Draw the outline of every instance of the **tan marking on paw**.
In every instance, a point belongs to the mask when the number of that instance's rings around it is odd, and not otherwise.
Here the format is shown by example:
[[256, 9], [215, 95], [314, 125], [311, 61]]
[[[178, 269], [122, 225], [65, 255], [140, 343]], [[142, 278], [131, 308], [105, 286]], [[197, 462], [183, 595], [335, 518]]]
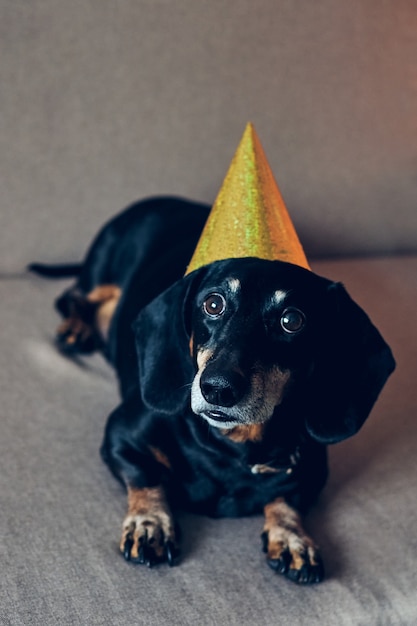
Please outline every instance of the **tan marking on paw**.
[[120, 287], [110, 284], [96, 286], [87, 296], [87, 301], [93, 304], [98, 304], [95, 321], [97, 328], [103, 339], [107, 339], [110, 326], [112, 319], [122, 294]]
[[267, 553], [268, 559], [277, 560], [281, 558], [285, 552], [289, 551], [291, 558], [289, 569], [300, 570], [307, 562], [311, 565], [318, 565], [319, 559], [318, 549], [314, 542], [305, 532], [303, 528], [300, 516], [294, 509], [287, 504], [283, 498], [278, 498], [264, 508], [265, 516], [264, 532], [268, 534], [268, 540]]
[[161, 487], [136, 489], [128, 487], [128, 512], [124, 520], [120, 548], [124, 553], [127, 541], [132, 543], [130, 554], [131, 558], [137, 559], [141, 545], [145, 542], [154, 552], [159, 559], [163, 556], [165, 543], [170, 540], [175, 545], [174, 522], [163, 491]]
[[70, 344], [74, 344], [77, 340], [84, 341], [91, 336], [93, 331], [91, 327], [78, 317], [70, 317], [62, 322], [57, 329], [57, 336], [62, 337], [66, 335], [65, 339], [65, 343]]

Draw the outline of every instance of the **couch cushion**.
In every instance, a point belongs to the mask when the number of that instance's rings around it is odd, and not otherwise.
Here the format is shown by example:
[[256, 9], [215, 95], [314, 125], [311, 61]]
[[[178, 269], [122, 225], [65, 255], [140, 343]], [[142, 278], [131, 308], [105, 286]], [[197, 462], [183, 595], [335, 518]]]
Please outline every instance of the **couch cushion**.
[[353, 296], [364, 306], [392, 346], [399, 365], [362, 431], [354, 438], [331, 448], [331, 478], [319, 501], [307, 518], [307, 526], [321, 546], [328, 576], [323, 584], [303, 589], [274, 574], [266, 565], [260, 547], [261, 517], [217, 520], [181, 515], [184, 552], [182, 564], [174, 570], [162, 565], [151, 570], [126, 563], [118, 553], [119, 532], [125, 509], [125, 494], [100, 460], [98, 452], [107, 415], [119, 400], [113, 374], [99, 356], [75, 363], [57, 354], [51, 342], [57, 320], [50, 303], [65, 284], [26, 276], [0, 281], [0, 379], [2, 388], [0, 454], [0, 509], [2, 584], [0, 590], [0, 622], [15, 625], [98, 624], [196, 625], [289, 624], [294, 625], [409, 624], [417, 622], [416, 572], [417, 542], [417, 513], [415, 508], [417, 443], [416, 412], [417, 330], [414, 322], [417, 299], [417, 257], [314, 263], [315, 271], [344, 282]]

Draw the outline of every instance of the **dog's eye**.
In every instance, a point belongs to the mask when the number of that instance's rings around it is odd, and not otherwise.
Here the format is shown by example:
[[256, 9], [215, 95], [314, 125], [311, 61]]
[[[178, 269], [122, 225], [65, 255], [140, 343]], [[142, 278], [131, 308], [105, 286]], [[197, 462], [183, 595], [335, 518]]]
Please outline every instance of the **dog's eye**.
[[299, 310], [295, 308], [287, 308], [283, 313], [280, 320], [281, 326], [285, 332], [292, 334], [301, 331], [305, 324], [306, 319], [304, 314]]
[[217, 318], [223, 314], [226, 308], [226, 303], [225, 299], [221, 294], [217, 293], [213, 293], [208, 296], [205, 300], [203, 304], [203, 308], [205, 313], [212, 318]]

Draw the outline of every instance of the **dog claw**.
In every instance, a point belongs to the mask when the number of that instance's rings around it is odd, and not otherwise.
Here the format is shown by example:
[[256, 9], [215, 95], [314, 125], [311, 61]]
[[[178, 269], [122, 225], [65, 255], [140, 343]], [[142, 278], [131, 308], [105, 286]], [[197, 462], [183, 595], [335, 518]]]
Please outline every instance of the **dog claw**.
[[[296, 561], [303, 560], [299, 567], [294, 567], [293, 556], [288, 547], [281, 552], [278, 558], [267, 558], [268, 565], [277, 573], [285, 576], [291, 581], [301, 585], [318, 583], [322, 581], [324, 577], [324, 568], [323, 563], [317, 551], [315, 552], [314, 556], [310, 554], [306, 551], [298, 554]], [[263, 532], [262, 537], [264, 551], [268, 553], [268, 534]]]
[[288, 554], [288, 557], [274, 560], [270, 559], [267, 561], [269, 566], [277, 573], [285, 576], [290, 580], [298, 584], [312, 584], [321, 582], [324, 577], [324, 569], [322, 563], [318, 563], [317, 565], [305, 564], [299, 569], [289, 567], [290, 558]]
[[164, 541], [164, 533], [160, 533], [159, 539], [154, 536], [150, 536], [146, 528], [142, 536], [136, 537], [132, 530], [126, 533], [125, 537], [121, 544], [121, 552], [126, 561], [130, 561], [134, 564], [144, 565], [150, 568], [165, 561], [172, 567], [178, 564], [180, 552], [175, 540], [171, 539]]
[[166, 543], [165, 550], [167, 561], [169, 566], [172, 567], [178, 564], [179, 558], [179, 551], [172, 541], [169, 541]]
[[290, 580], [299, 584], [313, 584], [318, 583], [322, 581], [324, 576], [324, 571], [323, 567], [318, 565], [312, 566], [305, 565], [299, 570], [291, 568], [288, 571], [286, 575]]
[[132, 559], [133, 562], [138, 564], [145, 565], [150, 568], [156, 561], [154, 553], [152, 549], [148, 544], [146, 539], [141, 538], [141, 545], [139, 546], [138, 555], [136, 559]]
[[137, 561], [138, 562], [141, 564], [144, 564], [145, 562], [145, 550], [143, 544], [139, 547]]
[[133, 545], [133, 541], [131, 538], [127, 538], [125, 542], [123, 551], [123, 555], [126, 561], [130, 561], [131, 559], [131, 552]]
[[276, 559], [268, 559], [267, 562], [270, 567], [276, 572], [280, 574], [286, 575], [289, 569], [291, 558], [289, 551], [286, 551], [282, 553], [280, 558]]

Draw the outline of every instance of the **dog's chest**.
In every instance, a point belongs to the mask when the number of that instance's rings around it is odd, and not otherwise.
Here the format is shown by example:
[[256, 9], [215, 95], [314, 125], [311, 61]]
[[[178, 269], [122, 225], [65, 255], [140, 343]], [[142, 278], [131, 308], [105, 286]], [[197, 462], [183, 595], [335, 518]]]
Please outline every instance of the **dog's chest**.
[[180, 496], [183, 505], [192, 510], [205, 514], [217, 516], [240, 516], [261, 512], [264, 506], [276, 497], [294, 493], [299, 487], [298, 450], [288, 453], [268, 451], [249, 445], [231, 445], [227, 441], [224, 445], [193, 446], [184, 450], [173, 473], [174, 496]]

